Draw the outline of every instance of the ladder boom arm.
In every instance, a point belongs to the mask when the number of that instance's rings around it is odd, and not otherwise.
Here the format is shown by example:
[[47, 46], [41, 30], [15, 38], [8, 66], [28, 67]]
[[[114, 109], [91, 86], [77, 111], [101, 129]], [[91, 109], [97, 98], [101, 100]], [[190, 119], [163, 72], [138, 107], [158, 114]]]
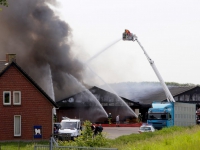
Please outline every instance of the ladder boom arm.
[[138, 39], [137, 36], [129, 32], [128, 33], [127, 35], [126, 31], [127, 33], [126, 29], [125, 32], [123, 34], [123, 40], [131, 41], [135, 42], [133, 41], [137, 41], [137, 42], [143, 51], [146, 57], [154, 71], [161, 84], [166, 96], [167, 100], [170, 102], [175, 102], [174, 98], [173, 97], [165, 83], [156, 67], [155, 63], [154, 62], [149, 56], [142, 45], [141, 44]]
[[138, 40], [137, 38], [136, 40], [137, 42], [140, 46], [148, 60], [156, 75], [160, 82], [162, 86], [168, 101], [172, 102], [176, 102], [175, 101], [169, 90], [164, 81], [162, 77], [157, 69], [157, 68], [153, 60], [150, 58], [141, 44]]

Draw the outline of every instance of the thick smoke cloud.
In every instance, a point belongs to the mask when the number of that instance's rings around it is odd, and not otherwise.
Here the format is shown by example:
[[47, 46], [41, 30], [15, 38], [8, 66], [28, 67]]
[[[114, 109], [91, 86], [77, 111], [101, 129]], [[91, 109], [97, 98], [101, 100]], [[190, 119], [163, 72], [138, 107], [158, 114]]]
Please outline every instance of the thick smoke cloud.
[[49, 67], [51, 70], [56, 100], [59, 100], [68, 96], [76, 93], [81, 90], [78, 84], [77, 85], [75, 80], [72, 80], [72, 77], [79, 81], [82, 81], [82, 77], [83, 67], [82, 63], [74, 57], [72, 52], [71, 52], [69, 40], [71, 36], [71, 30], [69, 25], [64, 21], [60, 20], [48, 6], [46, 3], [56, 4], [56, 1], [50, 0], [19, 0], [15, 1], [9, 1], [9, 7], [3, 9], [0, 13], [0, 17], [1, 21], [0, 26], [1, 31], [0, 36], [0, 49], [1, 59], [5, 59], [5, 53], [12, 53], [16, 54], [16, 59], [18, 64], [45, 90], [48, 89], [47, 78], [50, 78], [49, 71]]

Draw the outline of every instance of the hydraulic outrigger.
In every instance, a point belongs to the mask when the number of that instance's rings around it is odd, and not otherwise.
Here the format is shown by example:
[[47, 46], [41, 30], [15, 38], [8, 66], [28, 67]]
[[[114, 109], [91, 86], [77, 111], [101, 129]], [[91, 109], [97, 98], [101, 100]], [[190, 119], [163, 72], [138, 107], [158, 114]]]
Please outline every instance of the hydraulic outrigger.
[[154, 71], [160, 82], [162, 86], [165, 93], [166, 97], [169, 103], [170, 102], [175, 102], [175, 101], [169, 90], [161, 76], [156, 67], [154, 62], [149, 56], [139, 41], [136, 35], [129, 32], [131, 31], [128, 30], [126, 28], [124, 34], [123, 32], [123, 37], [122, 37], [124, 41], [137, 41], [137, 42], [143, 51], [146, 57]]

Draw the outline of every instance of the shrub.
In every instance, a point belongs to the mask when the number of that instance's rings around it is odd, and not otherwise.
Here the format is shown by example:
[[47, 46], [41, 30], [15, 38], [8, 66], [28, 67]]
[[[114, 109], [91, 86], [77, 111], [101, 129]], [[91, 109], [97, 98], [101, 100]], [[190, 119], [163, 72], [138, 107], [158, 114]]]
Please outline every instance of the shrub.
[[84, 123], [82, 133], [82, 135], [77, 138], [73, 141], [71, 141], [59, 142], [60, 145], [70, 146], [74, 146], [91, 147], [103, 147], [108, 146], [108, 139], [104, 136], [106, 135], [102, 133], [98, 133], [98, 134], [94, 136], [94, 134], [91, 128], [91, 122], [87, 120]]

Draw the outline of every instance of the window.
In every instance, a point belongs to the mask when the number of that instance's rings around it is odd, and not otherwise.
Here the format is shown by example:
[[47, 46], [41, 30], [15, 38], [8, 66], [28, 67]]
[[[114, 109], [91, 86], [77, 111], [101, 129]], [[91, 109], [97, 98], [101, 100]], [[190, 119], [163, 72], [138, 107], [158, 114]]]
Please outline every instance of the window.
[[21, 105], [21, 92], [19, 91], [13, 91], [13, 104], [16, 105]]
[[6, 105], [11, 105], [11, 92], [9, 91], [3, 91], [3, 104]]
[[19, 115], [14, 115], [14, 136], [21, 136], [21, 116]]

